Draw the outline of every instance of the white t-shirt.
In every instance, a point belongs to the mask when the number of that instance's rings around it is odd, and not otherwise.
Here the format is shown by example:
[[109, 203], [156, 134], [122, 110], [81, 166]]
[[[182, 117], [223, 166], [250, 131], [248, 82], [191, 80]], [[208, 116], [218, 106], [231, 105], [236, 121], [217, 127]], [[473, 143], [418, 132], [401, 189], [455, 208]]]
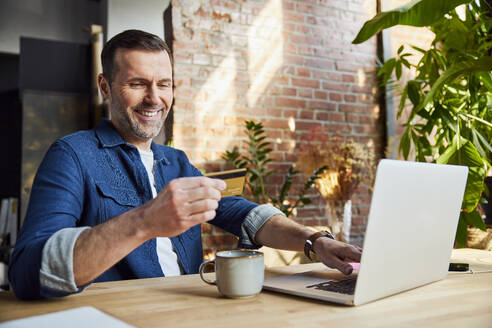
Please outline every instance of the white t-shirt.
[[[165, 276], [177, 276], [183, 274], [182, 268], [179, 264], [177, 254], [174, 252], [171, 240], [167, 237], [156, 237], [156, 249], [158, 257], [159, 262], [162, 270]], [[154, 157], [152, 151], [148, 152], [140, 149], [138, 149], [142, 161], [144, 165], [148, 175], [152, 191], [153, 197], [155, 198], [157, 194], [155, 184], [155, 180], [153, 172], [154, 164]]]

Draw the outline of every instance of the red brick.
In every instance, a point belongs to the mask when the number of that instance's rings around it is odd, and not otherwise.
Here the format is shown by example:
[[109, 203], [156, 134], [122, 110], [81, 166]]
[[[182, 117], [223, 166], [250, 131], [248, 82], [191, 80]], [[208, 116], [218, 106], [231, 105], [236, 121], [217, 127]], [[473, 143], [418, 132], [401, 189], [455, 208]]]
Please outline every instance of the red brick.
[[354, 75], [343, 74], [342, 76], [342, 80], [343, 82], [347, 82], [354, 83], [355, 82], [355, 78]]
[[296, 55], [290, 55], [286, 54], [285, 56], [284, 54], [284, 63], [287, 64], [299, 65], [303, 65], [304, 61], [303, 57]]
[[347, 102], [356, 102], [357, 98], [355, 95], [344, 95], [344, 100]]
[[215, 234], [217, 235], [210, 235], [206, 237], [206, 241], [207, 245], [212, 246], [224, 246], [233, 245], [238, 242], [237, 241], [237, 237], [231, 234], [223, 235], [219, 235]]
[[374, 96], [367, 94], [359, 94], [358, 97], [358, 101], [364, 103], [371, 104], [375, 102], [374, 97]]
[[289, 22], [289, 21], [294, 22], [298, 22], [303, 23], [304, 21], [304, 15], [290, 12], [288, 11], [287, 11], [283, 13], [283, 17], [284, 21]]
[[308, 46], [298, 45], [297, 48], [297, 52], [302, 55], [306, 55], [310, 56], [313, 55], [313, 48]]
[[370, 113], [371, 109], [370, 107], [361, 105], [344, 104], [340, 104], [339, 109], [339, 110], [344, 112], [363, 113]]
[[325, 112], [316, 112], [316, 116], [315, 114], [316, 120], [321, 121], [327, 121], [329, 118], [329, 113]]
[[337, 70], [342, 71], [356, 72], [360, 69], [362, 69], [362, 66], [359, 64], [355, 64], [352, 62], [341, 61], [337, 61], [336, 64], [336, 66]]
[[340, 91], [347, 92], [350, 90], [350, 86], [349, 84], [345, 84], [329, 82], [323, 82], [322, 87], [323, 89], [328, 90], [336, 90]]
[[326, 100], [327, 98], [328, 93], [327, 92], [315, 90], [314, 95], [315, 93], [315, 98], [317, 99], [321, 99]]
[[307, 121], [296, 121], [296, 131], [308, 131], [311, 129], [317, 128], [321, 127], [321, 124], [319, 122]]
[[330, 69], [334, 69], [334, 65], [333, 61], [324, 59], [311, 58], [307, 58], [305, 59], [304, 60], [304, 65], [309, 67], [313, 67], [320, 68], [328, 70]]
[[303, 34], [307, 34], [311, 32], [311, 27], [304, 25], [297, 25], [296, 28], [296, 32], [303, 33]]
[[250, 109], [249, 108], [249, 113], [253, 116], [264, 116], [266, 113], [266, 109], [263, 107], [254, 107]]
[[335, 111], [336, 109], [336, 104], [331, 102], [319, 101], [309, 101], [308, 106], [308, 108], [317, 109], [324, 109], [330, 111]]
[[291, 98], [278, 97], [276, 101], [276, 105], [279, 106], [287, 107], [300, 108], [305, 108], [306, 106], [306, 101], [304, 100], [299, 99]]
[[329, 97], [330, 100], [339, 102], [342, 101], [342, 95], [340, 93], [336, 93], [330, 92]]
[[188, 78], [175, 79], [175, 85], [176, 87], [187, 86], [191, 86], [191, 78], [188, 77]]
[[279, 162], [284, 161], [284, 152], [271, 152], [270, 155], [270, 159], [271, 157], [273, 161]]
[[298, 116], [298, 110], [292, 110], [284, 109], [283, 112], [283, 117], [288, 118], [297, 118]]
[[282, 92], [283, 95], [290, 96], [296, 96], [297, 94], [297, 89], [293, 88], [285, 87], [283, 87]]
[[[315, 208], [301, 208], [297, 210], [298, 216], [303, 217], [323, 216], [325, 214], [323, 209]], [[318, 222], [320, 221], [316, 220], [316, 224], [320, 223]]]
[[336, 122], [345, 122], [345, 115], [344, 113], [336, 112], [331, 112], [333, 113], [329, 113], [329, 117], [328, 115], [329, 121]]
[[297, 67], [297, 75], [300, 76], [305, 77], [309, 77], [311, 74], [310, 70], [306, 68], [302, 67]]
[[299, 92], [299, 96], [305, 98], [312, 98], [313, 96], [313, 90], [311, 89], [300, 89]]
[[327, 74], [327, 79], [331, 81], [335, 81], [338, 82], [342, 80], [342, 74], [339, 73], [329, 72]]
[[187, 63], [191, 64], [192, 62], [192, 54], [190, 53], [183, 52], [179, 53], [175, 53], [173, 54], [173, 58], [175, 63]]
[[350, 126], [345, 124], [328, 124], [326, 127], [328, 131], [332, 132], [330, 133], [341, 134], [348, 134], [352, 131]]
[[302, 110], [300, 113], [300, 117], [301, 119], [305, 119], [312, 120], [314, 115], [313, 116], [313, 112], [311, 111], [306, 110]]
[[272, 82], [282, 85], [288, 85], [289, 83], [289, 78], [285, 76], [279, 76], [275, 77], [272, 81]]
[[316, 88], [316, 89], [320, 88], [320, 83], [318, 80], [299, 78], [292, 78], [292, 83], [294, 86], [307, 87], [312, 88]]
[[284, 129], [288, 128], [288, 120], [286, 119], [265, 119], [264, 122], [264, 126], [271, 128], [277, 128]]
[[329, 80], [328, 79], [329, 72], [324, 71], [319, 69], [312, 69], [311, 72], [312, 72], [312, 76], [311, 77], [315, 79], [325, 80]]
[[268, 116], [277, 117], [281, 117], [284, 110], [276, 108], [268, 108], [267, 111]]
[[376, 93], [377, 89], [376, 85], [367, 85], [361, 86], [357, 85], [353, 85], [351, 89], [352, 92], [355, 93]]
[[269, 88], [268, 91], [270, 95], [280, 95], [282, 94], [282, 90], [281, 88], [276, 86], [273, 86]]
[[268, 137], [269, 138], [273, 140], [274, 139], [281, 138], [282, 136], [282, 131], [276, 130], [274, 130], [270, 129], [275, 127], [270, 126], [266, 126], [266, 133]]
[[295, 67], [291, 66], [284, 66], [282, 70], [282, 73], [285, 74], [289, 75], [293, 75], [297, 74], [295, 72]]
[[298, 2], [296, 5], [296, 8], [298, 12], [306, 13], [310, 14], [313, 13], [313, 7], [314, 6], [301, 3]]
[[294, 10], [294, 3], [285, 1], [283, 1], [282, 4], [283, 10]]
[[359, 121], [360, 119], [360, 124], [374, 124], [374, 118], [373, 118], [370, 116], [360, 116]]
[[304, 35], [295, 34], [291, 34], [290, 37], [290, 41], [297, 45], [300, 44], [316, 45], [320, 46], [321, 44], [320, 38], [310, 36], [303, 34]]
[[[285, 142], [285, 141], [281, 143], [277, 143], [275, 146], [278, 151], [290, 151], [292, 150], [292, 146], [291, 146], [290, 142]], [[277, 177], [279, 178], [280, 183], [283, 183], [283, 180], [281, 176]], [[273, 181], [272, 182], [273, 184]]]
[[369, 125], [358, 125], [353, 127], [355, 132], [359, 134], [372, 134], [377, 132], [377, 130], [375, 126]]
[[347, 122], [352, 123], [359, 123], [359, 115], [349, 113], [345, 114], [347, 115]]

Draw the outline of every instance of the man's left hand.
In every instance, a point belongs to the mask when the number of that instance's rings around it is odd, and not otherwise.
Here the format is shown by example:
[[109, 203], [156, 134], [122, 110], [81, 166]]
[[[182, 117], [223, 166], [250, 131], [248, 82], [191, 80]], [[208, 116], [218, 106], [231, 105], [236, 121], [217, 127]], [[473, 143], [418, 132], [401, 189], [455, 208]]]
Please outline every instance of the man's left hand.
[[327, 238], [319, 238], [314, 242], [313, 249], [319, 259], [328, 267], [337, 269], [346, 275], [352, 274], [353, 268], [349, 263], [354, 262], [360, 262], [362, 251], [360, 247], [355, 246], [331, 239]]

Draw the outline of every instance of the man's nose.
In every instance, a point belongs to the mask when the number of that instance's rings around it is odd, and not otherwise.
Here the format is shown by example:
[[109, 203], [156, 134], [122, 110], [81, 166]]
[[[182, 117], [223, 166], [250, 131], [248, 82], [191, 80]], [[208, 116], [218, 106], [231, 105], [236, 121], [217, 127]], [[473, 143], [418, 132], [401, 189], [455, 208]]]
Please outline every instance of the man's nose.
[[146, 102], [152, 105], [157, 105], [162, 103], [161, 99], [159, 95], [159, 89], [154, 85], [150, 85], [147, 89], [147, 93], [145, 98]]

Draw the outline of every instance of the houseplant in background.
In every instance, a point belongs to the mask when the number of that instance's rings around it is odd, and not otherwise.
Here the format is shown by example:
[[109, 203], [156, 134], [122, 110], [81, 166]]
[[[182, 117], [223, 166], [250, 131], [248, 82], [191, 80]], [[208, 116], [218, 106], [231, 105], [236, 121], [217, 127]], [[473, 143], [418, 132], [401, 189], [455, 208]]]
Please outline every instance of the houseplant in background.
[[448, 164], [465, 165], [469, 167], [469, 174], [456, 236], [456, 245], [462, 248], [466, 244], [468, 224], [485, 230], [485, 225], [477, 209], [478, 202], [483, 201], [482, 194], [488, 195], [489, 191], [484, 183], [488, 170], [491, 166], [492, 145], [492, 1], [482, 0], [413, 0], [406, 5], [388, 12], [381, 12], [365, 23], [352, 43], [362, 43], [382, 30], [396, 25], [427, 26], [436, 35], [428, 50], [412, 47], [422, 55], [417, 65], [412, 65], [407, 59], [411, 54], [405, 51], [404, 44], [399, 49], [396, 57], [385, 62], [378, 72], [382, 84], [390, 83], [394, 72], [397, 80], [401, 79], [403, 66], [415, 71], [415, 78], [407, 81], [401, 90], [401, 100], [397, 117], [402, 119], [402, 113], [408, 110], [404, 124], [405, 130], [400, 140], [399, 149], [404, 158], [408, 159], [411, 149], [415, 152], [416, 160]]
[[221, 156], [226, 162], [230, 163], [236, 168], [246, 168], [246, 186], [253, 197], [254, 201], [258, 203], [270, 203], [279, 209], [288, 217], [292, 217], [297, 208], [301, 208], [312, 202], [306, 195], [319, 178], [321, 173], [328, 168], [326, 166], [316, 167], [307, 175], [307, 179], [294, 197], [290, 195], [292, 187], [293, 181], [300, 172], [292, 165], [285, 174], [283, 183], [278, 194], [274, 195], [269, 195], [265, 186], [266, 181], [269, 176], [278, 172], [269, 169], [268, 165], [272, 160], [268, 154], [272, 151], [271, 144], [267, 139], [262, 123], [251, 120], [252, 121], [245, 121], [245, 131], [248, 138], [246, 143], [247, 151], [245, 154], [241, 154], [237, 148], [226, 152]]
[[328, 226], [337, 238], [346, 242], [350, 242], [350, 234], [352, 211], [352, 196], [363, 181], [372, 186], [375, 170], [375, 155], [372, 149], [351, 139], [346, 140], [338, 136], [330, 136], [321, 128], [311, 129], [306, 139], [306, 143], [300, 148], [297, 166], [307, 177], [320, 163], [328, 168], [320, 173], [319, 177], [315, 182], [315, 186], [328, 203]]

